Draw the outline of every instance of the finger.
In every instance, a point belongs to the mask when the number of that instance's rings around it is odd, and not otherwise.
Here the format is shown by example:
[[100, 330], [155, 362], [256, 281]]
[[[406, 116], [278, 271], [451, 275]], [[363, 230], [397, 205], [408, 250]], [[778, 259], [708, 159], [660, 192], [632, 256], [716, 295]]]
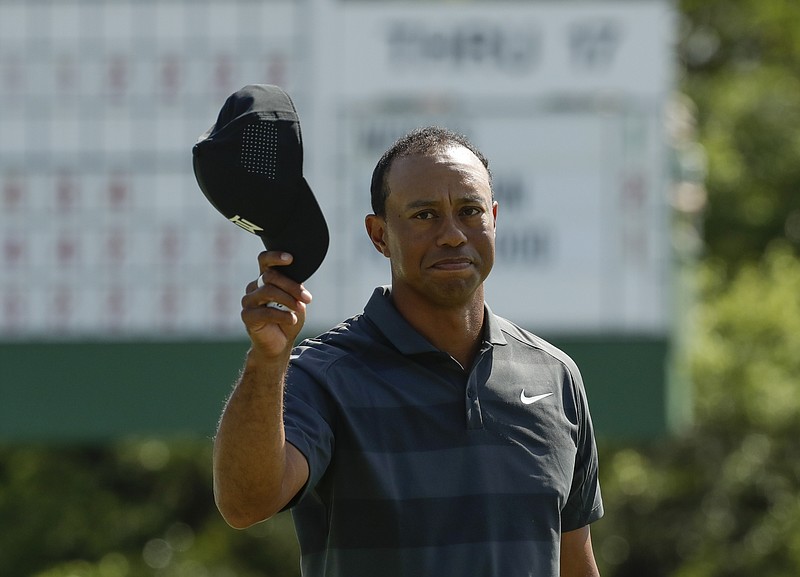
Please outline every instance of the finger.
[[[251, 281], [247, 286], [245, 291], [247, 295], [251, 295], [256, 299], [260, 299], [266, 302], [269, 300], [276, 300], [293, 308], [295, 303], [300, 303], [309, 304], [313, 298], [310, 292], [301, 284], [273, 271], [267, 271], [258, 277], [255, 281]], [[282, 299], [289, 298], [288, 303]]]
[[[290, 308], [293, 308], [293, 302], [300, 302], [308, 304], [312, 301], [312, 294], [300, 283], [298, 283], [282, 274], [278, 271], [274, 269], [268, 269], [253, 282], [249, 283], [246, 289], [246, 293], [259, 293], [253, 296], [262, 297], [279, 293], [285, 293], [291, 300]], [[283, 300], [278, 301], [287, 304]]]
[[285, 266], [291, 264], [293, 260], [293, 256], [289, 253], [278, 251], [263, 251], [258, 255], [258, 259], [260, 270], [262, 273], [270, 267], [276, 267]]
[[285, 305], [274, 301], [269, 301], [254, 306], [251, 304], [243, 304], [241, 312], [242, 317], [246, 324], [264, 325], [269, 324], [292, 325], [305, 318], [305, 305], [299, 303], [296, 309], [292, 309]]
[[292, 255], [286, 252], [274, 251], [265, 251], [259, 254], [259, 264], [261, 275], [256, 279], [256, 283], [252, 287], [248, 286], [248, 292], [262, 288], [270, 284], [274, 284], [289, 294], [296, 300], [307, 304], [311, 302], [311, 294], [300, 284], [280, 273], [280, 267], [289, 264], [293, 261]]
[[261, 287], [257, 287], [257, 282], [251, 282], [248, 286], [247, 292], [242, 299], [242, 309], [270, 306], [279, 310], [294, 310], [303, 303], [279, 287], [273, 284], [266, 284]]
[[256, 280], [249, 283], [242, 301], [242, 308], [255, 308], [268, 306], [284, 312], [298, 310], [311, 302], [312, 296], [302, 285], [294, 282], [280, 274], [267, 271]]
[[274, 338], [278, 334], [273, 331], [277, 328], [287, 338], [293, 340], [295, 336], [302, 324], [305, 317], [302, 313], [298, 314], [292, 311], [288, 312], [279, 311], [268, 307], [258, 307], [260, 308], [243, 309], [241, 312], [241, 318], [248, 332], [252, 336], [260, 334], [264, 337], [269, 337], [270, 333]]
[[[288, 307], [280, 303], [273, 301], [268, 301], [264, 306], [268, 307], [282, 311], [288, 312], [292, 310]], [[256, 288], [262, 288], [267, 285], [264, 282], [264, 275], [260, 275], [256, 281]]]

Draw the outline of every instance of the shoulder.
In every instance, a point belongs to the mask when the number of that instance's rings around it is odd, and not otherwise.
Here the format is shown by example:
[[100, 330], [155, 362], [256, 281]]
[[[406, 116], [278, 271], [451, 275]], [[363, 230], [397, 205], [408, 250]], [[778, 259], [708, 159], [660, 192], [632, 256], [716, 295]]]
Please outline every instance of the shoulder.
[[565, 352], [551, 343], [507, 319], [493, 314], [493, 320], [506, 338], [507, 344], [520, 353], [535, 352], [539, 355], [543, 355], [562, 366], [570, 375], [575, 383], [582, 386], [582, 378], [578, 367], [574, 360]]
[[317, 336], [305, 339], [294, 348], [291, 356], [290, 369], [298, 368], [304, 371], [313, 373], [326, 372], [334, 365], [340, 365], [344, 361], [367, 354], [370, 350], [375, 348], [377, 336], [370, 326], [369, 321], [362, 315], [356, 315], [325, 332]]

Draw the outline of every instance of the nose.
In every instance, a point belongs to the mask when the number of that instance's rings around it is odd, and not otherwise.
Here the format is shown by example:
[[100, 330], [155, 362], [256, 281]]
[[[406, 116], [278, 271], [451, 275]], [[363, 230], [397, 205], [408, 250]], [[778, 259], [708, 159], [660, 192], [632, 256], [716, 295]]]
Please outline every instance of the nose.
[[440, 246], [459, 246], [467, 242], [467, 237], [461, 227], [460, 221], [455, 216], [447, 216], [442, 218], [438, 233], [437, 244]]

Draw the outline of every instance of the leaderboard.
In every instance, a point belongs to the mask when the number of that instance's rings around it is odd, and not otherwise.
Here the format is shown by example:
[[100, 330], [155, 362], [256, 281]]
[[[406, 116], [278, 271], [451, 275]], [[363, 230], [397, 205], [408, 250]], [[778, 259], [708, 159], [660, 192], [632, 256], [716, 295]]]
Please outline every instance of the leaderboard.
[[191, 166], [191, 146], [213, 122], [225, 97], [246, 83], [260, 82], [292, 87], [295, 75], [295, 8], [293, 2], [233, 2], [229, 3], [162, 1], [0, 1], [0, 339], [117, 338], [216, 338], [243, 334], [237, 312], [245, 284], [258, 273], [253, 264], [261, 242], [226, 222], [206, 201], [195, 182]]

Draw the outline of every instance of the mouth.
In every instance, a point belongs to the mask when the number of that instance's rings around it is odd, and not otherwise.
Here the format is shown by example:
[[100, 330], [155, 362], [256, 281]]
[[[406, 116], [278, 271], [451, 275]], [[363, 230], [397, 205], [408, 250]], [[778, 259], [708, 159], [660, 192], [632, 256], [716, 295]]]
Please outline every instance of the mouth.
[[460, 257], [456, 258], [448, 258], [435, 261], [430, 267], [431, 268], [436, 270], [451, 271], [457, 271], [466, 269], [472, 266], [472, 260], [466, 257]]

